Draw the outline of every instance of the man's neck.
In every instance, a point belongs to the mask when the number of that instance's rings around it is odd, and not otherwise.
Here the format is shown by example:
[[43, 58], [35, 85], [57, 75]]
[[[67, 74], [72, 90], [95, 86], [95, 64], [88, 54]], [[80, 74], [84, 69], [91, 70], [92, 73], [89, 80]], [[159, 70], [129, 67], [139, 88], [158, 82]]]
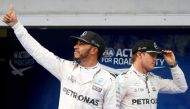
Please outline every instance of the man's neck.
[[147, 71], [142, 65], [138, 63], [134, 63], [133, 65], [135, 69], [139, 72], [143, 74], [146, 74], [147, 72]]
[[92, 67], [97, 65], [98, 61], [96, 60], [91, 60], [87, 59], [89, 60], [81, 60], [80, 65], [84, 67]]

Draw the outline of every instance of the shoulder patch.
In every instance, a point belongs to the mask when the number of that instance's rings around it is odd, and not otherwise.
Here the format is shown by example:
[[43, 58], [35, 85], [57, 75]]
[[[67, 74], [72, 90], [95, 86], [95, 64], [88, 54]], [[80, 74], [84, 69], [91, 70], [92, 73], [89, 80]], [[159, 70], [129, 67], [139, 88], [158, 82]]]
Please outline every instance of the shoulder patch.
[[98, 78], [95, 80], [95, 84], [102, 86], [103, 86], [106, 80], [106, 79], [102, 77], [103, 78]]
[[100, 73], [96, 73], [98, 74], [95, 76], [94, 82], [96, 85], [100, 85], [103, 86], [107, 81], [108, 80], [110, 79], [111, 81], [115, 79], [115, 75], [110, 73], [110, 72], [107, 71], [103, 69], [102, 69], [98, 72]]

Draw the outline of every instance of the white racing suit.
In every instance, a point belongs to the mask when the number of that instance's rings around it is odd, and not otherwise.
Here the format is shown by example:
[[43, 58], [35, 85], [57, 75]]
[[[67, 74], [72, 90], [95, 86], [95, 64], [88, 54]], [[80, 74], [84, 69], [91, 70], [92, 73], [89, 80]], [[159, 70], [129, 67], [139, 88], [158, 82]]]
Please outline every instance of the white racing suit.
[[96, 66], [89, 68], [85, 68], [81, 66], [75, 62], [62, 59], [54, 55], [54, 54], [43, 47], [32, 37], [22, 25], [18, 22], [17, 24], [13, 26], [14, 31], [18, 39], [29, 54], [41, 65], [46, 69], [53, 75], [58, 79], [60, 80], [61, 84], [60, 92], [59, 109], [117, 109], [116, 104], [115, 78], [108, 72], [100, 68], [98, 64]]
[[181, 93], [186, 91], [188, 86], [187, 85], [186, 80], [182, 71], [178, 66], [171, 68], [171, 72], [172, 74], [173, 80], [169, 79], [162, 79], [162, 78], [151, 73], [147, 73], [146, 75], [139, 72], [132, 66], [127, 72], [122, 74], [117, 77], [118, 86], [120, 95], [120, 105], [121, 109], [156, 109], [157, 107], [157, 97], [158, 93]]

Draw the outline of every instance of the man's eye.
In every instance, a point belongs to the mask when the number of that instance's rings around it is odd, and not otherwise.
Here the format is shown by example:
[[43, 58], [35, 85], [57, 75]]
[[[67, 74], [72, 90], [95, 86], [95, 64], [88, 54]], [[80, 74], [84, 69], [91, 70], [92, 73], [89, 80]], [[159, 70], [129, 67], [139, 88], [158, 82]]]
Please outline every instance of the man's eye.
[[80, 45], [84, 45], [85, 43], [84, 42], [80, 42]]
[[148, 53], [153, 57], [157, 57], [157, 54], [155, 53]]
[[80, 43], [84, 44], [86, 43], [82, 42]]

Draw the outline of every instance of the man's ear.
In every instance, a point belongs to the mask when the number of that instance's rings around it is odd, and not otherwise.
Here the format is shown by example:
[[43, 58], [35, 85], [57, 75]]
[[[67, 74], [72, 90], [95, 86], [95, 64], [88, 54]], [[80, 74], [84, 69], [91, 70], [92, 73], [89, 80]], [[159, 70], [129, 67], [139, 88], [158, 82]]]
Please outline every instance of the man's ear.
[[141, 57], [141, 52], [137, 51], [139, 52], [136, 53], [137, 57]]
[[91, 53], [94, 54], [96, 54], [97, 53], [98, 55], [98, 48], [96, 47], [92, 47], [91, 49]]

